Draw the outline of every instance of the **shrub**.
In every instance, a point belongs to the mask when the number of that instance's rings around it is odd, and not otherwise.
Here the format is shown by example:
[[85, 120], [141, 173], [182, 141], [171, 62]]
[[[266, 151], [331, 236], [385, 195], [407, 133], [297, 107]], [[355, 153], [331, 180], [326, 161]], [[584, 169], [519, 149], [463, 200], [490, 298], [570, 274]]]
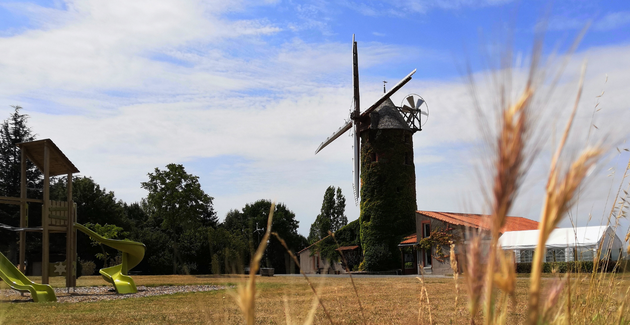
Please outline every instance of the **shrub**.
[[[555, 269], [557, 273], [565, 273], [569, 272], [576, 273], [593, 273], [594, 263], [590, 261], [574, 261], [572, 262], [551, 262], [543, 263], [542, 273], [552, 273]], [[600, 261], [598, 268], [598, 271], [603, 272], [611, 272], [614, 270], [616, 263], [614, 262], [605, 263], [605, 261]], [[531, 273], [531, 263], [516, 263], [516, 273]], [[627, 262], [622, 261], [618, 267], [617, 272], [624, 272], [624, 269], [628, 269]]]
[[82, 271], [81, 274], [84, 275], [93, 275], [96, 269], [96, 264], [92, 261], [87, 261], [79, 260]]

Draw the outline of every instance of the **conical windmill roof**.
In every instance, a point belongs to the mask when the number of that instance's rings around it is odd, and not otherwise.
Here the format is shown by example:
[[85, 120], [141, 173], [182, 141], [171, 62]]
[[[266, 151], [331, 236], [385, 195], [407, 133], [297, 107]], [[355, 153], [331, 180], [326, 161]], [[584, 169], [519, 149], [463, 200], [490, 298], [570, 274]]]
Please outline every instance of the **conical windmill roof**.
[[371, 129], [395, 129], [412, 130], [409, 126], [402, 115], [395, 106], [393, 102], [388, 98], [378, 107], [371, 113]]

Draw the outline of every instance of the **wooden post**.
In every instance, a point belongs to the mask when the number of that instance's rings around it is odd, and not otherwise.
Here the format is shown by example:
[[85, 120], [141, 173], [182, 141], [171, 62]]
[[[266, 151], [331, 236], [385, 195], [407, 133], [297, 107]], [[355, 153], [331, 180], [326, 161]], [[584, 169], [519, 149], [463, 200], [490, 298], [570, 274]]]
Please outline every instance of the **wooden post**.
[[44, 144], [44, 173], [43, 196], [42, 226], [43, 227], [42, 246], [42, 284], [49, 284], [49, 276], [48, 272], [49, 266], [49, 212], [50, 203], [49, 196], [50, 168], [50, 153], [46, 141]]
[[66, 250], [66, 287], [75, 287], [74, 283], [76, 279], [75, 269], [74, 264], [76, 253], [74, 242], [74, 212], [72, 192], [72, 173], [68, 173], [67, 178], [67, 227]]
[[[72, 212], [73, 228], [72, 226], [73, 234], [73, 241], [72, 239], [73, 251], [74, 256], [76, 259], [77, 267], [78, 269], [78, 263], [79, 263], [77, 251], [77, 235], [76, 237], [77, 232], [75, 228], [74, 227], [74, 223], [78, 222], [77, 221], [77, 211], [76, 206], [73, 201], [72, 208]], [[75, 272], [75, 276], [73, 278], [73, 282], [72, 286], [76, 288], [76, 283], [77, 275]]]
[[[20, 227], [27, 227], [26, 221], [27, 215], [27, 209], [26, 202], [27, 194], [26, 171], [26, 154], [24, 148], [20, 148], [21, 164], [21, 176], [20, 199]], [[25, 259], [26, 243], [26, 232], [22, 230], [19, 234], [19, 269], [22, 273], [26, 273]]]

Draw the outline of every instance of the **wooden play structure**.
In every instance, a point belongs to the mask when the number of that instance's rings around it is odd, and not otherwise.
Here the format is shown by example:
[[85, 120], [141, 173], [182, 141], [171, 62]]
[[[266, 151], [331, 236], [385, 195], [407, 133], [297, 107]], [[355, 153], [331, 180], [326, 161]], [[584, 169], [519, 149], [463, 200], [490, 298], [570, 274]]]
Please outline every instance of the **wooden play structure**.
[[[105, 238], [77, 222], [77, 214], [72, 195], [72, 174], [80, 172], [73, 164], [50, 139], [34, 141], [16, 144], [21, 150], [21, 177], [20, 198], [0, 197], [0, 203], [20, 205], [20, 226], [16, 227], [0, 224], [2, 228], [19, 232], [19, 263], [17, 268], [0, 252], [0, 278], [14, 289], [25, 292], [29, 291], [34, 301], [56, 301], [55, 294], [49, 284], [50, 260], [49, 242], [51, 233], [66, 233], [66, 287], [76, 287], [76, 273], [77, 253], [76, 230], [83, 232], [99, 243], [112, 247], [122, 252], [122, 263], [102, 269], [99, 272], [105, 281], [111, 283], [119, 294], [137, 293], [137, 289], [133, 280], [128, 275], [128, 271], [140, 263], [144, 256], [146, 247], [142, 243], [125, 240], [118, 240]], [[26, 232], [42, 232], [42, 284], [37, 284], [31, 281], [25, 276], [26, 236]], [[30, 160], [43, 174], [43, 192], [42, 199], [27, 198], [27, 183], [26, 176], [27, 168], [26, 159]], [[67, 176], [67, 201], [50, 201], [50, 176]], [[28, 203], [42, 203], [42, 227], [28, 227]]]
[[[20, 205], [20, 226], [14, 229], [19, 231], [19, 263], [18, 268], [23, 274], [25, 270], [26, 246], [26, 232], [42, 232], [42, 266], [41, 275], [43, 284], [49, 284], [49, 263], [50, 259], [49, 240], [51, 233], [66, 233], [66, 287], [76, 287], [76, 231], [73, 226], [76, 221], [76, 216], [72, 194], [72, 174], [80, 172], [74, 165], [50, 139], [31, 141], [17, 144], [21, 151], [21, 182], [19, 198], [7, 197], [0, 197], [0, 203]], [[43, 199], [38, 199], [27, 198], [27, 182], [26, 178], [27, 164], [26, 159], [30, 160], [43, 174]], [[67, 179], [67, 201], [51, 201], [49, 197], [50, 183], [50, 177], [66, 175]], [[42, 226], [38, 228], [28, 228], [28, 203], [42, 203]]]

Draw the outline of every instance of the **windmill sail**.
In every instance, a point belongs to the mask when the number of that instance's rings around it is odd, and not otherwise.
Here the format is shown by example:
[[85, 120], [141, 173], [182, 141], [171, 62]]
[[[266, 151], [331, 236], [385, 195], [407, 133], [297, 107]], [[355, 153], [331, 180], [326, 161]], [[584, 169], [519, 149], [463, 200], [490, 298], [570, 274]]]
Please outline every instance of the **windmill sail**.
[[402, 87], [409, 81], [412, 79], [412, 75], [416, 72], [417, 69], [415, 69], [400, 81], [386, 93], [378, 100], [373, 104], [364, 112], [361, 115], [361, 117], [364, 117], [368, 115], [375, 109], [379, 106], [386, 100], [390, 97], [398, 90]]
[[335, 140], [340, 136], [352, 128], [354, 122], [350, 121], [340, 128], [332, 135], [319, 145], [319, 146], [315, 152], [315, 154], [316, 154], [329, 144]]
[[[353, 34], [353, 66], [352, 70], [353, 76], [352, 80], [353, 86], [353, 91], [354, 107], [351, 116], [351, 120], [347, 122], [332, 135], [319, 145], [314, 154], [316, 154], [343, 134], [352, 128], [353, 130], [353, 149], [354, 153], [353, 168], [353, 184], [355, 201], [357, 204], [360, 194], [360, 156], [361, 152], [359, 120], [369, 116], [369, 114], [377, 108], [403, 86], [412, 79], [412, 75], [417, 71], [415, 69], [388, 91], [378, 100], [368, 108], [365, 112], [361, 113], [360, 108], [359, 76], [358, 65], [357, 43]], [[414, 102], [410, 106], [415, 107]]]
[[354, 157], [353, 164], [354, 192], [355, 204], [358, 204], [358, 200], [360, 191], [360, 150], [361, 150], [360, 146], [359, 127], [356, 119], [360, 116], [360, 103], [359, 80], [358, 59], [357, 44], [353, 34], [353, 81], [354, 103], [353, 126], [353, 141]]

